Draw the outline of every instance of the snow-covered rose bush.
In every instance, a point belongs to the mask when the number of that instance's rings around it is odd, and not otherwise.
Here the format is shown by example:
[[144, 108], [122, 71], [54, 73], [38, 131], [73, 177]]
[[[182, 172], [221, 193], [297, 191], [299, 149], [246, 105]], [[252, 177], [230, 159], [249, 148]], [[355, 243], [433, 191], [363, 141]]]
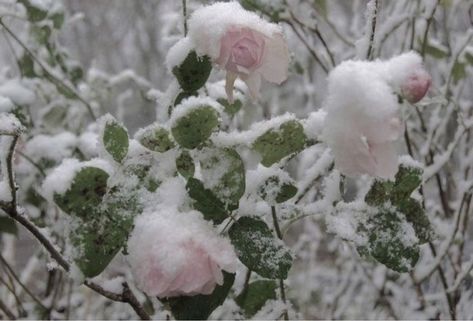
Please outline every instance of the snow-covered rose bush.
[[204, 3], [196, 0], [131, 1], [124, 6], [110, 0], [75, 2], [40, 0], [1, 0], [0, 26], [6, 42], [0, 39], [0, 72], [0, 272], [0, 319], [272, 319], [469, 319], [472, 315], [470, 280], [473, 268], [470, 215], [473, 180], [471, 78], [473, 32], [460, 29], [471, 25], [466, 1], [277, 1], [247, 0]]

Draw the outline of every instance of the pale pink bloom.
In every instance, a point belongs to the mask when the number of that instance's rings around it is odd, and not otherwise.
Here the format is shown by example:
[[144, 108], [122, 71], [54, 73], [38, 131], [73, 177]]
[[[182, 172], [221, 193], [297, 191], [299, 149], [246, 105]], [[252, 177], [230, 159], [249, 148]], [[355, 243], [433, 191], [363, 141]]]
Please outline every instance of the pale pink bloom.
[[405, 82], [401, 84], [401, 93], [404, 98], [411, 103], [415, 103], [421, 100], [426, 94], [431, 84], [431, 77], [429, 73], [423, 69], [424, 68], [419, 67], [412, 72], [405, 81]]
[[223, 281], [223, 270], [230, 272], [235, 272], [237, 259], [233, 248], [229, 241], [219, 236], [207, 222], [203, 220], [200, 213], [193, 211], [186, 213], [180, 213], [174, 208], [168, 207], [151, 214], [143, 214], [135, 220], [135, 228], [128, 242], [129, 260], [137, 287], [149, 295], [160, 297], [189, 296], [199, 294], [211, 294], [217, 284], [221, 285]]
[[350, 176], [363, 174], [383, 178], [393, 178], [397, 171], [398, 157], [395, 142], [402, 135], [403, 126], [398, 115], [398, 103], [391, 87], [383, 77], [383, 73], [386, 69], [382, 62], [348, 61], [338, 65], [328, 76], [328, 97], [324, 108], [327, 112], [323, 133], [324, 138], [331, 149], [335, 159], [335, 166], [344, 174]]
[[260, 89], [262, 76], [267, 81], [279, 84], [283, 82], [287, 77], [288, 53], [285, 41], [281, 34], [276, 34], [271, 38], [267, 37], [259, 32], [246, 27], [236, 26], [230, 26], [222, 38], [220, 45], [220, 54], [216, 61], [219, 66], [227, 71], [225, 87], [229, 102], [233, 102], [233, 91], [234, 83], [237, 77], [241, 78], [246, 84], [252, 97], [256, 99]]
[[262, 78], [273, 83], [280, 84], [287, 78], [289, 55], [286, 41], [283, 36], [281, 28], [277, 25], [264, 20], [254, 13], [243, 9], [237, 1], [230, 2], [219, 2], [201, 8], [195, 11], [189, 20], [189, 36], [198, 54], [209, 56], [217, 65], [226, 70], [226, 91], [229, 101], [233, 101], [233, 86], [237, 77], [241, 78], [246, 84], [252, 97], [257, 98], [260, 89]]

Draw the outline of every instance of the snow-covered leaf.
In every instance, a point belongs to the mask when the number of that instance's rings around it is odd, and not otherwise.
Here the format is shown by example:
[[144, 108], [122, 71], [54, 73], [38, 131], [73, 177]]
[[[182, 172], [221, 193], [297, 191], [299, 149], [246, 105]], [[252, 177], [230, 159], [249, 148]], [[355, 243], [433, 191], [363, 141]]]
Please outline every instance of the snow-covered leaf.
[[253, 149], [259, 153], [262, 157], [262, 164], [268, 167], [285, 157], [293, 153], [301, 151], [304, 147], [306, 143], [306, 136], [302, 125], [297, 120], [292, 120], [282, 124], [278, 129], [271, 129], [269, 130], [259, 137], [256, 140], [253, 144]]
[[106, 150], [112, 157], [116, 162], [121, 163], [126, 156], [128, 152], [129, 142], [127, 130], [120, 124], [114, 119], [111, 119], [106, 121], [106, 122], [103, 134], [103, 143]]
[[184, 150], [180, 153], [180, 154], [176, 159], [176, 167], [178, 171], [183, 177], [187, 179], [191, 178], [194, 174], [195, 170], [195, 166], [194, 161], [189, 152]]
[[272, 279], [286, 279], [288, 272], [292, 265], [292, 257], [289, 250], [284, 246], [282, 242], [274, 237], [270, 229], [265, 222], [258, 218], [245, 216], [240, 218], [237, 222], [232, 225], [229, 231], [230, 238], [237, 252], [240, 261], [251, 270], [259, 274], [260, 276]]
[[217, 126], [219, 122], [217, 113], [214, 108], [207, 106], [201, 106], [190, 111], [180, 118], [176, 120], [172, 129], [172, 135], [181, 147], [193, 149], [197, 147], [209, 138], [212, 132]]
[[201, 212], [206, 220], [210, 220], [214, 222], [214, 224], [219, 224], [229, 216], [225, 208], [225, 204], [210, 190], [205, 188], [203, 183], [199, 180], [194, 178], [189, 178], [188, 183], [187, 181], [186, 189], [189, 195], [194, 201], [194, 208]]
[[195, 51], [191, 51], [181, 65], [174, 67], [172, 71], [176, 77], [182, 89], [187, 92], [195, 92], [204, 85], [208, 78], [212, 69], [212, 66], [209, 58], [205, 56], [203, 57], [198, 57]]

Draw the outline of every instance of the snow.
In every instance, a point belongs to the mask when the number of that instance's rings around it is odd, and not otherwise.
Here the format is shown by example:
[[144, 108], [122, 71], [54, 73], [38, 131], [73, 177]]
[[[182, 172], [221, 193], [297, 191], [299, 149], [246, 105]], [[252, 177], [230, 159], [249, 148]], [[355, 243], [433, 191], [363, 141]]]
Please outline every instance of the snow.
[[267, 22], [259, 17], [256, 13], [244, 10], [238, 2], [234, 1], [229, 2], [217, 2], [211, 5], [205, 6], [195, 10], [188, 21], [189, 31], [188, 36], [196, 49], [197, 54], [201, 55], [208, 54], [214, 61], [220, 56], [220, 40], [231, 25], [241, 25], [257, 31], [270, 38], [275, 34], [283, 33], [278, 25]]
[[35, 136], [25, 144], [24, 150], [27, 155], [36, 161], [43, 159], [51, 160], [58, 162], [67, 157], [71, 157], [74, 150], [77, 144], [77, 137], [70, 132], [63, 132], [56, 135], [37, 135]]
[[307, 137], [310, 139], [319, 140], [322, 133], [324, 125], [324, 123], [327, 113], [325, 110], [321, 109], [318, 110], [310, 113], [308, 117], [303, 123], [304, 127], [304, 131]]
[[172, 128], [179, 119], [185, 116], [192, 111], [205, 106], [209, 106], [215, 109], [220, 115], [223, 114], [223, 107], [217, 102], [213, 99], [209, 97], [202, 97], [200, 96], [196, 97], [192, 96], [183, 100], [177, 107], [173, 110], [171, 118], [169, 122]]
[[25, 105], [32, 104], [35, 100], [36, 96], [34, 92], [23, 85], [20, 80], [12, 79], [5, 82], [0, 85], [0, 95], [4, 96], [8, 98], [13, 102], [18, 105]]
[[11, 112], [14, 108], [15, 107], [12, 101], [8, 98], [0, 95], [0, 113], [4, 113]]
[[18, 135], [23, 131], [25, 130], [24, 126], [21, 123], [13, 114], [1, 113], [0, 116], [0, 134], [7, 135]]
[[186, 37], [179, 40], [175, 45], [170, 48], [166, 57], [166, 61], [165, 62], [167, 69], [171, 72], [174, 67], [180, 65], [185, 59], [188, 55], [193, 49], [193, 45], [191, 41], [188, 37]]
[[250, 144], [267, 131], [271, 129], [278, 129], [285, 122], [293, 120], [297, 120], [294, 114], [289, 113], [285, 113], [284, 115], [274, 117], [269, 120], [265, 120], [260, 122], [253, 123], [248, 130], [239, 132], [239, 131], [226, 132], [222, 131], [213, 134], [211, 138], [214, 144], [221, 147], [225, 147], [237, 145], [246, 145]]
[[41, 193], [46, 199], [52, 203], [54, 203], [54, 194], [64, 194], [70, 187], [75, 176], [75, 174], [85, 167], [96, 167], [103, 170], [109, 174], [111, 174], [113, 170], [112, 166], [106, 161], [102, 159], [96, 158], [86, 162], [81, 162], [76, 159], [69, 159], [65, 158], [59, 166], [54, 169], [46, 178], [42, 184]]

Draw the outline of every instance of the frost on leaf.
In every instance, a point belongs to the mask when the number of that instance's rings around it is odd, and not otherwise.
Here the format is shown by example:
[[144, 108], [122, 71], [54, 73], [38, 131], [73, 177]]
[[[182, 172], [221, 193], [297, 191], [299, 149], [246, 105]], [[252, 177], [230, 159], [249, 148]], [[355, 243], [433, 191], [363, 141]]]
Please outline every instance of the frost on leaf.
[[112, 157], [116, 162], [121, 163], [126, 156], [128, 152], [129, 142], [127, 130], [120, 124], [112, 118], [107, 118], [105, 121], [105, 126], [103, 132], [103, 144], [105, 149]]
[[271, 129], [256, 139], [253, 145], [253, 149], [261, 155], [262, 159], [261, 163], [265, 166], [268, 167], [284, 158], [285, 157], [293, 153], [300, 152], [305, 147], [306, 141], [306, 136], [302, 125], [297, 121], [293, 120], [284, 123], [280, 125], [279, 129]]
[[217, 112], [210, 106], [200, 106], [192, 110], [175, 120], [172, 129], [172, 135], [181, 147], [192, 149], [197, 147], [209, 138], [214, 129], [216, 128], [219, 122]]
[[292, 257], [289, 250], [283, 245], [281, 241], [275, 238], [267, 225], [259, 218], [246, 216], [241, 218], [233, 224], [229, 231], [229, 235], [233, 245], [234, 245], [238, 256], [241, 262], [249, 269], [259, 274], [260, 276], [272, 279], [286, 279], [289, 271], [292, 265]]
[[226, 204], [234, 205], [238, 205], [239, 200], [243, 195], [245, 191], [245, 170], [243, 162], [239, 154], [234, 149], [226, 148], [207, 148], [202, 150], [200, 161], [201, 169], [204, 185], [209, 189], [222, 201]]
[[73, 217], [74, 224], [69, 236], [72, 244], [76, 250], [74, 260], [83, 274], [87, 277], [93, 277], [102, 272], [124, 244], [132, 226], [133, 218], [128, 212], [136, 212], [135, 204], [130, 194], [124, 199], [111, 193], [107, 194], [107, 182], [109, 175], [101, 169], [94, 167], [83, 167], [75, 176], [69, 189], [63, 193], [56, 193], [53, 198], [57, 205], [65, 212]]
[[175, 145], [169, 132], [166, 128], [161, 127], [157, 125], [151, 125], [139, 131], [136, 136], [140, 143], [145, 147], [153, 151], [162, 153], [167, 151], [175, 147]]
[[205, 188], [203, 183], [199, 180], [194, 178], [189, 178], [186, 187], [186, 189], [189, 195], [193, 200], [193, 204], [194, 208], [201, 212], [206, 220], [214, 221], [214, 224], [219, 224], [225, 220], [229, 216], [225, 204], [210, 190]]

